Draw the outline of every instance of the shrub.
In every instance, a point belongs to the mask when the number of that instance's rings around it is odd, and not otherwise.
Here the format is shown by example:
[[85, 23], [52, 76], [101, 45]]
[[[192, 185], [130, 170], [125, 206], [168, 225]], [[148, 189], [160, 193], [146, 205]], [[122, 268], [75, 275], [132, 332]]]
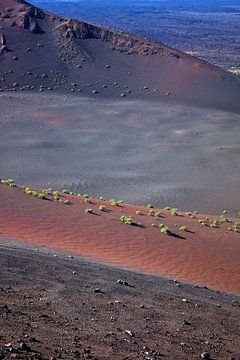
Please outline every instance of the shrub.
[[65, 194], [70, 194], [70, 192], [68, 190], [64, 189], [61, 191]]
[[99, 211], [107, 211], [107, 210], [106, 206], [102, 205], [99, 206]]
[[171, 231], [169, 227], [165, 226], [163, 226], [162, 228], [161, 226], [160, 232], [165, 234], [170, 235], [171, 233]]
[[167, 206], [167, 207], [164, 208], [164, 210], [171, 210], [171, 208]]
[[185, 226], [181, 226], [179, 229], [182, 231], [188, 231], [187, 227]]
[[178, 210], [177, 208], [172, 208], [170, 209], [171, 215], [175, 216], [178, 216], [179, 215]]
[[6, 185], [11, 187], [15, 187], [16, 186], [15, 181], [16, 180], [11, 179], [7, 179], [5, 180], [1, 180], [2, 183]]
[[196, 218], [196, 216], [194, 216], [198, 213], [196, 212], [186, 212], [186, 215], [192, 218]]
[[206, 219], [202, 219], [198, 220], [198, 222], [199, 223], [204, 226], [208, 226], [207, 221]]
[[220, 214], [219, 220], [221, 223], [225, 223], [232, 222], [224, 215], [226, 214], [222, 214], [221, 216]]
[[85, 208], [85, 213], [93, 213], [93, 210], [91, 208], [87, 208], [86, 210]]
[[151, 204], [149, 204], [148, 203], [147, 208], [153, 208], [155, 207]]
[[126, 216], [127, 215], [123, 215], [120, 217], [120, 221], [125, 224], [132, 225], [133, 223], [132, 217]]
[[149, 216], [155, 216], [155, 211], [154, 210], [150, 210], [148, 213]]

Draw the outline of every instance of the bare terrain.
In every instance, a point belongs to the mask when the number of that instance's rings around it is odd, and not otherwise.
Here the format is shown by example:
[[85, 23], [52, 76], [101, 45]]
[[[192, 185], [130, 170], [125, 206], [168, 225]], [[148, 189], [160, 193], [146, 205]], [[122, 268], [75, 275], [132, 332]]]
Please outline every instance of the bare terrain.
[[103, 0], [100, 2], [96, 0], [88, 1], [84, 0], [78, 1], [67, 1], [56, 0], [52, 1], [42, 0], [33, 0], [33, 3], [43, 7], [64, 17], [68, 17], [75, 18], [89, 22], [119, 29], [146, 37], [170, 45], [175, 48], [189, 53], [222, 67], [227, 70], [240, 70], [240, 53], [239, 44], [240, 22], [240, 4], [238, 0], [227, 0], [191, 1], [187, 0], [165, 1], [145, 1], [141, 0], [137, 1], [119, 1]]
[[0, 75], [0, 90], [4, 92], [26, 92], [30, 91], [45, 92], [57, 92], [80, 93], [84, 96], [89, 95], [93, 97], [112, 98], [141, 99], [158, 101], [168, 99], [191, 105], [221, 109], [227, 111], [240, 111], [240, 79], [228, 73], [221, 69], [165, 45], [136, 36], [106, 28], [72, 20], [67, 20], [45, 12], [21, 1], [13, 0], [3, 0], [0, 5], [0, 37], [1, 45], [0, 62], [1, 66]]
[[201, 353], [204, 359], [240, 360], [239, 346], [240, 338], [239, 318], [240, 314], [240, 302], [239, 298], [195, 286], [192, 286], [162, 278], [143, 275], [105, 266], [77, 258], [70, 258], [66, 255], [42, 249], [36, 249], [1, 239], [0, 248], [0, 266], [1, 270], [0, 287], [0, 359], [117, 359], [122, 360], [139, 359], [163, 359], [194, 360], [200, 358]]

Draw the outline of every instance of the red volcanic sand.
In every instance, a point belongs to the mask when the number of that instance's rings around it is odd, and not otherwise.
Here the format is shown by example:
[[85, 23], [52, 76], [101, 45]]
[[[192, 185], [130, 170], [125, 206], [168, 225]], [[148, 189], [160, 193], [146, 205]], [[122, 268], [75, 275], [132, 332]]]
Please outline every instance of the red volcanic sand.
[[[106, 202], [95, 200], [90, 205], [79, 197], [68, 196], [72, 205], [64, 205], [63, 203], [38, 199], [26, 194], [20, 189], [0, 185], [0, 236], [11, 238], [38, 245], [79, 255], [149, 273], [171, 277], [197, 284], [205, 285], [218, 290], [240, 294], [240, 234], [228, 231], [229, 224], [222, 224], [216, 229], [200, 225], [197, 220], [185, 215], [181, 216], [173, 216], [167, 211], [161, 210], [163, 217], [158, 219], [148, 215], [149, 209], [129, 205], [113, 206]], [[143, 223], [143, 227], [122, 224], [119, 217], [124, 214], [132, 216], [134, 221]], [[170, 227], [175, 236], [161, 234], [159, 228], [151, 227], [153, 223], [158, 224], [162, 223]], [[102, 212], [98, 210], [99, 204], [105, 204], [110, 211]], [[179, 227], [185, 225], [191, 232], [180, 231]], [[94, 213], [90, 214], [83, 211], [87, 208], [92, 208]], [[144, 215], [135, 215], [136, 210], [140, 210]], [[199, 214], [198, 219], [203, 218]]]

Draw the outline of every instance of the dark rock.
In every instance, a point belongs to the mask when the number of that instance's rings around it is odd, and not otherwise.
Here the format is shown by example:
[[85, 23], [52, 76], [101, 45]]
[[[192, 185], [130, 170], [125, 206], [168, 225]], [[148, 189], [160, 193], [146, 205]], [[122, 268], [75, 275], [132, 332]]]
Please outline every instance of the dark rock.
[[210, 354], [208, 352], [204, 352], [200, 355], [201, 359], [204, 359], [209, 360], [210, 358]]
[[94, 291], [96, 293], [103, 293], [103, 291], [99, 288], [95, 288]]
[[31, 348], [26, 344], [28, 343], [22, 342], [21, 342], [19, 346], [19, 349], [25, 351], [29, 352], [30, 350], [31, 352]]
[[8, 47], [5, 45], [4, 45], [0, 47], [0, 53], [4, 54], [2, 53], [8, 53], [10, 51]]
[[32, 22], [29, 27], [30, 32], [36, 34], [43, 34], [44, 32], [41, 28], [37, 22], [32, 23], [34, 22]]
[[122, 285], [129, 286], [129, 284], [125, 281], [120, 279], [116, 281], [118, 282], [117, 283], [121, 284]]
[[0, 45], [2, 46], [6, 45], [6, 40], [4, 35], [0, 33]]

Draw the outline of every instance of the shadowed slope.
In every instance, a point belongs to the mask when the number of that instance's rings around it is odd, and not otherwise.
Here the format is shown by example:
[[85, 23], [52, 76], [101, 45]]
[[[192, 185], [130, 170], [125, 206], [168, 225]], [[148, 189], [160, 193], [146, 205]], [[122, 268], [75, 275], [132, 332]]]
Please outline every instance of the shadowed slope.
[[139, 37], [74, 20], [62, 19], [21, 1], [11, 0], [6, 0], [0, 3], [0, 53], [1, 75], [0, 87], [2, 91], [10, 90], [19, 91], [36, 90], [40, 91], [55, 90], [68, 91], [96, 96], [159, 99], [165, 98], [178, 100], [192, 104], [239, 111], [240, 86], [238, 79], [218, 68], [178, 51], [161, 44]]

